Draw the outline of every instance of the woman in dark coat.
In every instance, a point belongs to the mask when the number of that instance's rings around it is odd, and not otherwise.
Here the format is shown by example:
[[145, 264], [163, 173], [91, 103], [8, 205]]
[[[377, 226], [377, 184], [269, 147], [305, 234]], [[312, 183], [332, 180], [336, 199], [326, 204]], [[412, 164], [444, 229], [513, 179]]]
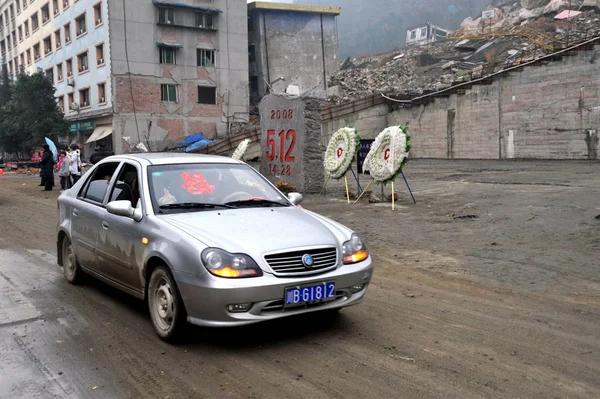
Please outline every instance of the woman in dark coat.
[[45, 187], [43, 191], [52, 191], [52, 187], [54, 186], [54, 162], [52, 152], [47, 144], [43, 146], [44, 150], [43, 156], [40, 162], [41, 170], [40, 174], [44, 182]]

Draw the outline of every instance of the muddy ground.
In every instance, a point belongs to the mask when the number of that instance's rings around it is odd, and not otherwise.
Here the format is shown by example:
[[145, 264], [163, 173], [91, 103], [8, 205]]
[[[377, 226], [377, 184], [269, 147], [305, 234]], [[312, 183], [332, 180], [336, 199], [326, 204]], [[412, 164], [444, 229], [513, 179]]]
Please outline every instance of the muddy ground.
[[40, 193], [36, 177], [0, 176], [0, 397], [226, 398], [600, 398], [600, 218], [600, 163], [560, 162], [412, 161], [406, 171], [418, 202], [413, 205], [402, 183], [395, 185], [402, 196], [394, 213], [390, 203], [346, 205], [340, 184], [332, 185], [326, 198], [307, 197], [304, 206], [346, 224], [366, 238], [378, 266], [365, 303], [345, 310], [336, 318], [313, 315], [242, 328], [213, 330], [191, 327], [182, 344], [172, 347], [155, 337], [145, 305], [95, 281], [74, 287], [65, 282], [55, 262], [56, 193]]

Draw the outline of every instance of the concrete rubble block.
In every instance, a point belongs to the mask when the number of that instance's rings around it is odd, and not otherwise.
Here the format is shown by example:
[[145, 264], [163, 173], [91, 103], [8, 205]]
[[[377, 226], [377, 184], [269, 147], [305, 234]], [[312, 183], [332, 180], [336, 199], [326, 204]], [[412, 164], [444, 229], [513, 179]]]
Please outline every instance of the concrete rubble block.
[[521, 7], [526, 9], [529, 10], [533, 9], [547, 6], [550, 1], [551, 0], [521, 0]]

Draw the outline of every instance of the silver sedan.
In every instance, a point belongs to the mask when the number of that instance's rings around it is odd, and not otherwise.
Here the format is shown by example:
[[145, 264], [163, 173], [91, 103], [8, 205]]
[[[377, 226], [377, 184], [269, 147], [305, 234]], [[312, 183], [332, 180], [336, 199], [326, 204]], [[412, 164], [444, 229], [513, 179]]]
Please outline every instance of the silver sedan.
[[195, 325], [211, 327], [237, 326], [315, 311], [336, 310], [362, 302], [373, 271], [372, 261], [365, 244], [349, 229], [331, 220], [300, 207], [302, 196], [296, 193], [285, 195], [246, 163], [223, 157], [182, 154], [144, 154], [109, 157], [97, 164], [72, 188], [62, 193], [58, 200], [57, 248], [59, 265], [63, 266], [66, 279], [75, 284], [84, 272], [147, 302], [154, 328], [161, 338], [168, 341], [176, 338], [186, 321]]

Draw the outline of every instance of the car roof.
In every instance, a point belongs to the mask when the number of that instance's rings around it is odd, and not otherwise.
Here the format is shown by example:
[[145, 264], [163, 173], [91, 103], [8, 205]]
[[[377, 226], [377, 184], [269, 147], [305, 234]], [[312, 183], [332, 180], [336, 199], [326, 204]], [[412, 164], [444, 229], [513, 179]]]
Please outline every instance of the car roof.
[[240, 164], [241, 162], [229, 157], [210, 155], [182, 153], [138, 153], [134, 154], [126, 154], [111, 156], [103, 159], [103, 162], [129, 159], [130, 160], [137, 160], [148, 165], [188, 164], [203, 163]]

